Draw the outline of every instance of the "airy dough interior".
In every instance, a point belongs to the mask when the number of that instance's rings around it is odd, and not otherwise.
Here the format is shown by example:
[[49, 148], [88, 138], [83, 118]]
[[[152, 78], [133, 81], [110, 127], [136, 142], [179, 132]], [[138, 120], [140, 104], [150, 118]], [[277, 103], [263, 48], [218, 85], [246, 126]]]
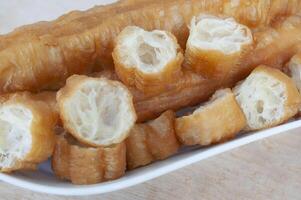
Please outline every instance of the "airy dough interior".
[[8, 106], [4, 106], [0, 108], [0, 127], [1, 131], [0, 140], [0, 168], [8, 168], [13, 166], [16, 161], [21, 160], [30, 152], [31, 148], [31, 132], [30, 132], [33, 116], [31, 111], [23, 106], [19, 105], [10, 105]]
[[108, 84], [105, 80], [100, 81], [87, 81], [81, 85], [79, 89], [64, 103], [65, 111], [69, 121], [78, 134], [82, 137], [97, 144], [109, 145], [125, 133], [135, 121], [135, 117], [132, 113], [131, 106], [130, 108], [131, 103], [127, 92], [124, 88]]
[[234, 91], [236, 98], [242, 109], [247, 119], [248, 126], [252, 129], [259, 129], [268, 125], [273, 122], [281, 119], [285, 113], [284, 112], [284, 108], [287, 97], [285, 86], [278, 80], [264, 73], [257, 72], [257, 73], [252, 74], [242, 83], [236, 87]]
[[166, 64], [176, 57], [177, 51], [177, 46], [175, 42], [165, 31], [156, 30], [149, 32], [137, 27], [127, 27], [125, 31], [127, 32], [127, 38], [121, 41], [120, 51], [119, 52], [125, 63], [126, 67], [134, 67], [145, 73], [155, 73], [159, 72], [164, 68]]
[[252, 42], [252, 36], [251, 32], [249, 28], [236, 22], [234, 18], [228, 18], [224, 19], [209, 15], [201, 15], [197, 17], [193, 17], [191, 22], [190, 29], [190, 35], [187, 44], [192, 47], [208, 50], [217, 50], [222, 52], [225, 54], [232, 54], [240, 51], [243, 45], [248, 44]]

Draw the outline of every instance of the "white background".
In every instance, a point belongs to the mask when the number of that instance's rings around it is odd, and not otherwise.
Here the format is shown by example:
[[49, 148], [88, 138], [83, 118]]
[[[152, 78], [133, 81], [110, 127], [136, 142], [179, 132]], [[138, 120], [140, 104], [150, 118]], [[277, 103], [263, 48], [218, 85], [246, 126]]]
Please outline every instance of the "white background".
[[0, 35], [11, 31], [15, 28], [22, 25], [26, 24], [30, 24], [39, 21], [52, 20], [65, 13], [74, 10], [85, 10], [95, 5], [99, 5], [117, 1], [118, 0], [0, 0]]

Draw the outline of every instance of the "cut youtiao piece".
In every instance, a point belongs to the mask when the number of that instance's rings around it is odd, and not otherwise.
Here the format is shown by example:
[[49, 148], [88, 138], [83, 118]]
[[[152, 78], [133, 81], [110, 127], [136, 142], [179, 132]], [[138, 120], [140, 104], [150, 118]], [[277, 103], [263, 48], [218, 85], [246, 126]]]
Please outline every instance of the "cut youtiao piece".
[[289, 75], [290, 75], [292, 79], [295, 83], [300, 93], [301, 91], [301, 53], [299, 53], [292, 57], [288, 64]]
[[127, 165], [129, 169], [132, 169], [141, 166], [146, 165], [156, 160], [161, 160], [166, 158], [176, 153], [180, 145], [176, 137], [174, 127], [174, 123], [175, 115], [173, 111], [166, 111], [159, 117], [155, 120], [140, 124], [136, 124], [132, 129], [129, 136], [126, 140], [127, 152]]
[[184, 76], [180, 77], [176, 83], [170, 84], [168, 91], [165, 91], [157, 95], [150, 97], [144, 94], [133, 93], [136, 111], [138, 116], [138, 121], [144, 121], [148, 119], [153, 119], [161, 113], [168, 109], [177, 110], [190, 106], [194, 106], [206, 100], [219, 88], [232, 87], [239, 81], [240, 81], [247, 77], [258, 65], [262, 64], [281, 69], [288, 60], [300, 50], [301, 44], [301, 16], [291, 16], [287, 18], [282, 18], [273, 24], [275, 26], [261, 29], [253, 33], [254, 39], [254, 48], [247, 57], [246, 55], [238, 68], [229, 74], [228, 78], [218, 82], [216, 79], [205, 79], [201, 76], [195, 73], [191, 73], [190, 71], [183, 69]]
[[136, 86], [139, 90], [152, 93], [164, 90], [167, 84], [177, 79], [181, 74], [181, 66], [183, 59], [183, 55], [175, 37], [170, 33], [166, 31], [156, 30], [149, 32], [135, 26], [128, 26], [118, 36], [116, 40], [116, 45], [113, 52], [113, 56], [116, 72], [118, 76], [127, 86]]
[[235, 96], [245, 115], [247, 120], [246, 130], [257, 130], [272, 127], [285, 122], [296, 114], [301, 104], [301, 97], [292, 79], [291, 79], [279, 70], [262, 65], [256, 68], [247, 78], [247, 79], [237, 85], [234, 89]]
[[52, 159], [52, 168], [54, 172], [59, 178], [69, 180], [75, 184], [92, 184], [106, 181], [116, 179], [124, 175], [126, 167], [126, 147], [124, 142], [107, 147], [97, 147], [97, 148], [85, 146], [74, 139], [71, 135], [66, 134], [62, 134], [57, 137], [56, 145]]
[[18, 93], [6, 95], [0, 97], [0, 131], [1, 129], [0, 138], [0, 172], [10, 172], [15, 170], [28, 169], [35, 169], [38, 164], [48, 159], [51, 155], [53, 151], [55, 142], [55, 137], [54, 128], [58, 119], [58, 115], [52, 108], [52, 107], [46, 99], [55, 99], [55, 93], [47, 92], [39, 94], [42, 96], [27, 93], [29, 92], [21, 92], [23, 93]]
[[93, 146], [107, 146], [121, 142], [127, 137], [130, 130], [135, 123], [136, 119], [136, 115], [132, 100], [132, 96], [126, 87], [122, 83], [104, 78], [94, 78], [81, 75], [74, 75], [67, 79], [66, 86], [58, 91], [57, 96], [58, 105], [60, 112], [60, 116], [66, 130], [80, 141]]
[[208, 145], [225, 141], [236, 136], [236, 134], [246, 126], [246, 120], [244, 115], [238, 104], [235, 99], [234, 95], [230, 89], [223, 89], [218, 91], [211, 97], [210, 101], [209, 101], [202, 105], [191, 114], [187, 116], [180, 117], [176, 119], [176, 133], [179, 139], [183, 144], [188, 145], [193, 145], [197, 144], [204, 145]]
[[[301, 93], [301, 53], [299, 53], [294, 56], [293, 56], [289, 62], [287, 68], [288, 66], [288, 72], [292, 79], [296, 85], [298, 89], [299, 93]], [[299, 109], [299, 115], [301, 112], [301, 105]]]
[[252, 47], [253, 40], [251, 31], [248, 27], [238, 23], [232, 18], [225, 18], [209, 15], [201, 15], [192, 18], [190, 26], [190, 34], [187, 42], [185, 54], [185, 66], [191, 69], [197, 73], [207, 78], [225, 78], [230, 73], [237, 68], [241, 61], [242, 56]]

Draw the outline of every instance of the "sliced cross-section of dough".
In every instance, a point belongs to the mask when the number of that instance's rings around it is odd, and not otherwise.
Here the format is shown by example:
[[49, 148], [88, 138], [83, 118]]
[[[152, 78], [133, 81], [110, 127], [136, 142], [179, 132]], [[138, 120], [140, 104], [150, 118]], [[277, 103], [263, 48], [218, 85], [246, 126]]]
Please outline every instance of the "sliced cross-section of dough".
[[174, 127], [174, 123], [175, 115], [173, 111], [167, 111], [155, 120], [140, 124], [136, 124], [131, 131], [129, 136], [126, 140], [127, 152], [127, 165], [129, 169], [132, 169], [141, 166], [146, 165], [156, 160], [164, 159], [176, 153], [180, 145], [176, 137]]
[[190, 34], [187, 42], [185, 54], [185, 66], [207, 78], [224, 78], [233, 70], [235, 70], [240, 63], [242, 55], [244, 55], [247, 50], [251, 48], [253, 41], [251, 30], [247, 27], [237, 22], [232, 18], [224, 18], [208, 15], [200, 15], [197, 17], [193, 17], [190, 26]]
[[126, 167], [126, 147], [124, 142], [107, 147], [97, 147], [97, 148], [85, 146], [74, 139], [71, 135], [65, 134], [60, 134], [57, 138], [55, 149], [52, 159], [52, 168], [54, 172], [59, 178], [69, 180], [75, 184], [92, 184], [106, 181], [116, 179], [124, 175]]
[[55, 141], [55, 137], [54, 128], [58, 119], [58, 114], [52, 110], [52, 106], [45, 99], [55, 99], [55, 93], [43, 93], [41, 99], [38, 95], [34, 95], [26, 92], [18, 93], [2, 96], [0, 98], [0, 131], [1, 129], [0, 138], [0, 171], [5, 172], [10, 172], [15, 170], [28, 169], [35, 169], [37, 165], [48, 158], [52, 154]]
[[159, 92], [167, 88], [166, 84], [176, 80], [181, 74], [181, 66], [183, 59], [183, 55], [175, 37], [170, 33], [165, 31], [157, 30], [149, 32], [135, 26], [128, 26], [118, 36], [116, 40], [116, 45], [113, 52], [113, 56], [116, 72], [120, 79], [128, 86], [136, 86], [139, 90], [150, 93]]
[[122, 83], [104, 78], [93, 78], [85, 76], [74, 75], [67, 79], [66, 87], [59, 90], [57, 94], [57, 99], [60, 112], [60, 116], [64, 125], [64, 128], [80, 141], [93, 146], [107, 146], [121, 142], [127, 137], [129, 132], [136, 120], [136, 115], [132, 100], [132, 96], [126, 87]]
[[246, 79], [235, 87], [234, 91], [236, 98], [242, 109], [247, 119], [247, 125], [246, 130], [255, 130], [267, 128], [280, 124], [292, 117], [297, 113], [301, 103], [301, 98], [296, 86], [290, 78], [279, 70], [261, 65], [256, 68]]
[[232, 138], [241, 130], [246, 126], [246, 120], [244, 115], [238, 104], [235, 99], [234, 95], [230, 89], [223, 89], [218, 91], [211, 97], [210, 101], [209, 101], [202, 105], [191, 114], [190, 115], [181, 117], [176, 119], [176, 133], [179, 139], [183, 144], [188, 145], [193, 145], [197, 144], [204, 145], [209, 145], [215, 143], [222, 142], [231, 138]]

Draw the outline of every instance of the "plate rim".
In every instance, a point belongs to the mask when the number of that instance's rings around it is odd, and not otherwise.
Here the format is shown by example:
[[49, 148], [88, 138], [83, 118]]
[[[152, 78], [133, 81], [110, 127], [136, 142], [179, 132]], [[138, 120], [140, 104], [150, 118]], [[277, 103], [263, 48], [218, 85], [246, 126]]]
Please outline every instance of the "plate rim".
[[[252, 133], [247, 133], [247, 135], [239, 138], [234, 139], [229, 141], [215, 146], [209, 147], [200, 152], [195, 154], [178, 160], [169, 165], [165, 165], [156, 169], [151, 170], [143, 174], [138, 175], [130, 178], [119, 179], [112, 181], [91, 185], [74, 185], [74, 187], [52, 186], [48, 186], [40, 184], [27, 181], [14, 176], [13, 174], [8, 174], [0, 173], [0, 180], [13, 185], [36, 192], [56, 195], [69, 196], [76, 196], [91, 195], [102, 194], [119, 190], [127, 188], [150, 180], [184, 167], [205, 159], [242, 146], [268, 137], [286, 132], [301, 127], [301, 119], [278, 126], [263, 130]], [[181, 154], [184, 155], [185, 153]]]

